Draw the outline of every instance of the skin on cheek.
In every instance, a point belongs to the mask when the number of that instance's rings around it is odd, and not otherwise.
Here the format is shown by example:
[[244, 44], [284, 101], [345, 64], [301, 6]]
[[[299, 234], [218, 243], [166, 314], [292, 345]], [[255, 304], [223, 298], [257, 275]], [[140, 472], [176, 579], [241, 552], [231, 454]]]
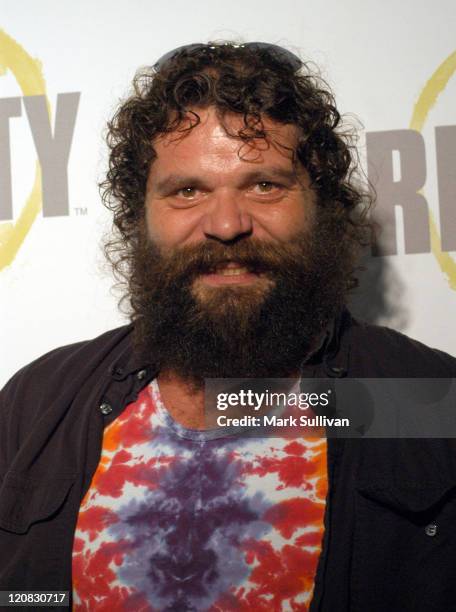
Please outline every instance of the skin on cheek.
[[160, 244], [160, 237], [163, 233], [160, 221], [157, 217], [151, 210], [150, 205], [146, 205], [146, 223], [148, 238], [156, 244]]
[[146, 220], [149, 238], [157, 244], [172, 247], [190, 243], [201, 218], [201, 211], [195, 210], [176, 210], [170, 209], [163, 201], [151, 201], [146, 204]]
[[258, 207], [255, 216], [256, 226], [261, 229], [265, 239], [275, 240], [279, 242], [286, 242], [302, 232], [312, 232], [316, 222], [316, 216], [317, 208], [315, 195], [313, 191], [304, 186], [303, 188], [297, 187], [295, 192], [291, 193], [289, 197], [277, 205], [273, 205], [266, 207]]

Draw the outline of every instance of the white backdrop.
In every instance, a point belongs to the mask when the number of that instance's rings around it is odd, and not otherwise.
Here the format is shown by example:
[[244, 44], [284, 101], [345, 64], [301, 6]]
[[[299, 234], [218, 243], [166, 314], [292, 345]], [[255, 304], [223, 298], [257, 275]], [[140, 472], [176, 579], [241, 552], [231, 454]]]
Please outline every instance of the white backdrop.
[[[435, 127], [456, 125], [456, 39], [456, 4], [451, 0], [394, 2], [283, 0], [279, 3], [263, 0], [219, 2], [169, 0], [163, 3], [151, 0], [79, 2], [0, 0], [0, 105], [7, 98], [20, 98], [20, 116], [0, 117], [0, 158], [10, 154], [13, 214], [8, 219], [4, 174], [0, 203], [0, 386], [20, 367], [53, 347], [91, 337], [123, 323], [100, 250], [102, 232], [109, 228], [110, 219], [100, 202], [97, 186], [106, 165], [101, 131], [120, 98], [127, 92], [136, 68], [152, 63], [166, 51], [186, 43], [225, 38], [267, 41], [282, 44], [317, 63], [336, 93], [341, 112], [355, 114], [364, 125], [360, 146], [364, 156], [364, 133], [415, 128], [412, 120], [417, 101], [430, 110], [419, 128], [425, 140], [427, 177], [423, 191], [440, 232], [435, 137]], [[356, 311], [371, 310], [378, 299], [377, 320], [440, 349], [456, 354], [455, 306], [456, 302], [456, 252], [441, 253], [438, 244], [431, 253], [405, 254], [400, 210], [397, 206], [398, 254], [375, 259], [366, 286], [369, 298], [358, 300]], [[68, 164], [69, 214], [45, 217], [40, 210], [32, 223], [33, 207], [40, 206], [41, 190], [34, 184], [37, 153], [23, 96], [46, 94], [54, 126], [58, 94], [80, 92]], [[431, 78], [430, 90], [419, 98]], [[446, 60], [441, 72], [431, 79]]]

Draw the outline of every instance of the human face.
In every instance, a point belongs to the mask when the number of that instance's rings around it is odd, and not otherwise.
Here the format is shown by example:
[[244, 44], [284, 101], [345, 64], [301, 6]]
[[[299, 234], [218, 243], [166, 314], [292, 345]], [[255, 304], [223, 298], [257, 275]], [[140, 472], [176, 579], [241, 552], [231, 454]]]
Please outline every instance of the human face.
[[[257, 240], [284, 243], [312, 227], [316, 213], [315, 193], [310, 189], [309, 179], [304, 169], [294, 167], [292, 155], [297, 143], [297, 130], [294, 126], [281, 124], [265, 117], [262, 122], [268, 139], [257, 139], [247, 144], [231, 134], [237, 134], [244, 126], [243, 118], [230, 113], [224, 117], [225, 130], [213, 107], [205, 109], [195, 109], [200, 118], [200, 123], [186, 133], [175, 131], [159, 137], [154, 143], [156, 155], [149, 172], [146, 197], [146, 219], [149, 238], [165, 253], [180, 247], [211, 241], [228, 244], [251, 237]], [[210, 273], [202, 274], [197, 282], [201, 285], [214, 287], [261, 284], [266, 282], [262, 275], [247, 270], [234, 261], [228, 261]]]

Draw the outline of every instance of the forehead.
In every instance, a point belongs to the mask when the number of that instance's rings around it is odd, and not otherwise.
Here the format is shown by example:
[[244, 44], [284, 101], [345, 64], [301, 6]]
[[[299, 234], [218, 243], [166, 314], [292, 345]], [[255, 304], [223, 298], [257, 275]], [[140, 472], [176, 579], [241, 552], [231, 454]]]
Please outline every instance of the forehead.
[[[162, 161], [173, 164], [188, 163], [194, 163], [201, 158], [231, 159], [235, 158], [239, 161], [258, 163], [271, 161], [288, 166], [292, 163], [298, 140], [298, 131], [296, 126], [277, 122], [266, 116], [261, 117], [261, 124], [254, 126], [256, 130], [260, 130], [264, 133], [264, 137], [257, 137], [246, 140], [241, 138], [239, 134], [248, 133], [243, 115], [227, 113], [221, 118], [213, 107], [205, 109], [193, 109], [176, 129], [170, 132], [159, 136], [154, 142], [155, 151], [157, 156], [153, 166]], [[195, 113], [199, 118], [199, 122], [195, 125]]]

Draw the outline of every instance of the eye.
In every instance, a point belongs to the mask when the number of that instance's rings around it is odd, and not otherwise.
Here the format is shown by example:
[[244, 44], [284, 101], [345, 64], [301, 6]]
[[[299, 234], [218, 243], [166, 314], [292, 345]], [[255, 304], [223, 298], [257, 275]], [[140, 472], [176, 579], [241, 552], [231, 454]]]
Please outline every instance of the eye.
[[180, 189], [175, 193], [180, 196], [181, 196], [186, 199], [191, 199], [195, 197], [197, 193], [197, 189], [191, 186], [187, 186]]
[[280, 189], [281, 186], [276, 183], [269, 181], [261, 181], [257, 183], [256, 183], [253, 189], [254, 192], [260, 194], [268, 194], [273, 193]]

